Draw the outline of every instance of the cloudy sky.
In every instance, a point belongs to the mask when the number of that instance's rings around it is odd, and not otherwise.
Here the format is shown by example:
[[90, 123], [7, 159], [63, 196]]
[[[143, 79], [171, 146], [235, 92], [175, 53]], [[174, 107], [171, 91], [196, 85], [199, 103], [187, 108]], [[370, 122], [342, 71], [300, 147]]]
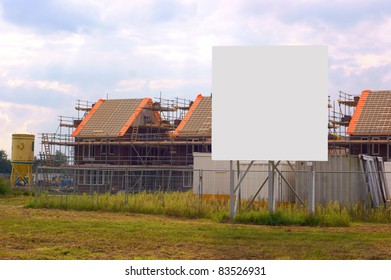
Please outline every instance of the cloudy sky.
[[282, 1], [274, 0], [222, 1], [204, 0], [195, 1], [175, 0], [152, 1], [110, 0], [0, 0], [0, 148], [11, 154], [11, 135], [15, 132], [30, 132], [37, 135], [42, 132], [55, 132], [58, 126], [57, 115], [76, 116], [75, 105], [77, 99], [95, 101], [100, 98], [158, 97], [160, 93], [167, 98], [179, 97], [194, 99], [198, 93], [209, 95], [212, 87], [211, 74], [212, 46], [251, 45], [327, 45], [329, 52], [329, 94], [336, 99], [339, 90], [357, 95], [364, 89], [391, 89], [391, 5], [389, 1], [315, 0]]

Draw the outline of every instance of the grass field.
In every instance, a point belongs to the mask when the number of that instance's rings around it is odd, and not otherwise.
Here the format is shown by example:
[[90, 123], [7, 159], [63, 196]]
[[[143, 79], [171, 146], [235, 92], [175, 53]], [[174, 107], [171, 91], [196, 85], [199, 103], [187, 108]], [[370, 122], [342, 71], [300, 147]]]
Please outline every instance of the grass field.
[[221, 223], [203, 219], [187, 219], [153, 215], [105, 212], [97, 211], [82, 211], [47, 209], [33, 209], [24, 207], [28, 198], [21, 197], [0, 198], [0, 259], [172, 259], [391, 259], [391, 224], [362, 224], [354, 223], [349, 227], [258, 226]]

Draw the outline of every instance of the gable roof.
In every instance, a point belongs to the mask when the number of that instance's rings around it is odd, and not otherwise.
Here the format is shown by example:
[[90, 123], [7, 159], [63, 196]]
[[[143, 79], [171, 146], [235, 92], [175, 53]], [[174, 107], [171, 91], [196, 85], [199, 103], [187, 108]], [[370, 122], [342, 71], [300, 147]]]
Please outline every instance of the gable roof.
[[351, 121], [348, 128], [347, 133], [351, 135], [391, 135], [391, 91], [376, 91], [364, 90], [361, 95]]
[[132, 124], [133, 124], [144, 108], [148, 108], [152, 106], [152, 100], [148, 97], [143, 99], [115, 99], [107, 100], [99, 99], [97, 102], [72, 134], [72, 137], [88, 138], [95, 137], [119, 137], [123, 136]]
[[211, 136], [211, 131], [212, 109], [212, 97], [205, 97], [199, 94], [187, 113], [184, 118], [173, 133], [173, 136], [185, 136], [183, 137], [192, 136]]

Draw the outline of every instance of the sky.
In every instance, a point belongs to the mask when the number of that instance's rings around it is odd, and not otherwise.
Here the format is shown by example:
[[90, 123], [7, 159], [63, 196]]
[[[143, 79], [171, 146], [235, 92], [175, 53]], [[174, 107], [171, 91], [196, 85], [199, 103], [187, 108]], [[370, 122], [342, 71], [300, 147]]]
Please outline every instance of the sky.
[[0, 147], [10, 155], [12, 134], [18, 132], [28, 132], [36, 135], [36, 155], [40, 149], [40, 132], [58, 132], [58, 116], [78, 116], [75, 108], [76, 100], [96, 101], [100, 98], [127, 98], [154, 97], [194, 99], [198, 93], [210, 95], [212, 87], [212, 46], [315, 45], [327, 45], [329, 55], [329, 96], [337, 100], [339, 91], [359, 95], [364, 89], [378, 90], [391, 88], [391, 5], [388, 0], [337, 0], [302, 0], [290, 1], [268, 0], [205, 1], [165, 0], [160, 1], [98, 0], [0, 0]]

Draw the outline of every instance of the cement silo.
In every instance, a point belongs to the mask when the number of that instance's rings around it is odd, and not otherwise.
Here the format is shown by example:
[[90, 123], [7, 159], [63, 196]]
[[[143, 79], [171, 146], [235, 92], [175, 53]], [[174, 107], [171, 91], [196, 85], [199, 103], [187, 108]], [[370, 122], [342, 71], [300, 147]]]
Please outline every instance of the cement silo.
[[34, 149], [35, 135], [26, 133], [18, 133], [12, 135], [12, 152], [11, 157], [12, 171], [10, 181], [13, 186], [18, 185], [30, 185], [33, 183], [32, 176], [32, 169], [34, 158]]

